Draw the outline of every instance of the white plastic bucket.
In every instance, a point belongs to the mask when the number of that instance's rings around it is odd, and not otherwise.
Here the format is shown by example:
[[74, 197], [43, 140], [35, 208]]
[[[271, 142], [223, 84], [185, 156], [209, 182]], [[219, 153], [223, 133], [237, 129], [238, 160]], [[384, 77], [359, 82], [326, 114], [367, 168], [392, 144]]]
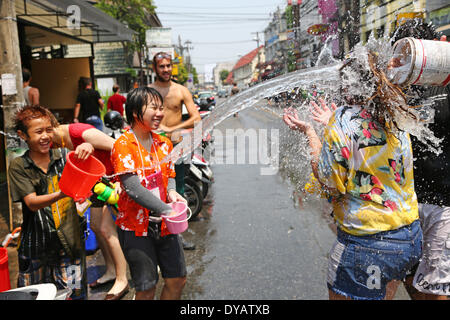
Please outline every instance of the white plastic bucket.
[[399, 65], [388, 71], [388, 74], [391, 81], [401, 86], [412, 85], [422, 85], [445, 86], [450, 82], [450, 43], [445, 41], [425, 40], [408, 37], [397, 41], [394, 45], [394, 57]]

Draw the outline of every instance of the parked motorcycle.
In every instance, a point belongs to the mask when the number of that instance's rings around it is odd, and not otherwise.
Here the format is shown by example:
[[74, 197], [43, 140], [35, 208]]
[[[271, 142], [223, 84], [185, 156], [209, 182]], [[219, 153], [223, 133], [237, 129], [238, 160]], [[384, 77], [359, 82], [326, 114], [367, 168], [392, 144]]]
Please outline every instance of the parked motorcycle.
[[[72, 293], [72, 290], [69, 288], [58, 290], [54, 284], [50, 283], [46, 283], [42, 284], [38, 284], [14, 289], [10, 289], [5, 291], [0, 292], [0, 301], [23, 300], [69, 300]], [[20, 234], [21, 228], [17, 228], [11, 233], [7, 235], [1, 245], [1, 249], [7, 254], [6, 249], [12, 240], [17, 238]], [[10, 288], [9, 284], [9, 274], [7, 277], [3, 277], [1, 280], [8, 281], [7, 285], [2, 284], [3, 290]], [[6, 268], [3, 266], [2, 272], [6, 272], [8, 274], [9, 270], [8, 265], [8, 261], [6, 261]]]
[[185, 197], [192, 212], [191, 219], [196, 217], [201, 211], [204, 199], [207, 195], [210, 187], [213, 181], [213, 173], [208, 162], [204, 157], [205, 150], [213, 140], [209, 134], [207, 137], [203, 139], [200, 147], [199, 147], [190, 154], [190, 162], [184, 161], [185, 165]]
[[70, 295], [72, 294], [72, 290], [69, 288], [58, 290], [54, 284], [50, 283], [40, 284], [27, 286], [9, 290], [8, 291], [0, 292], [0, 301], [5, 300], [70, 300]]

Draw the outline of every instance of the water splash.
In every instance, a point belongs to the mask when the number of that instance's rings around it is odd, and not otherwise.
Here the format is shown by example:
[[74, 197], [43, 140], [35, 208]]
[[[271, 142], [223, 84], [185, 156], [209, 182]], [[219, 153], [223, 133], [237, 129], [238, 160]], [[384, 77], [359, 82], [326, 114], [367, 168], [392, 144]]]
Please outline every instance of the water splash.
[[[251, 107], [271, 112], [275, 117], [274, 124], [280, 131], [279, 159], [278, 163], [281, 175], [291, 182], [294, 188], [303, 194], [306, 199], [318, 195], [304, 194], [304, 185], [310, 181], [311, 173], [309, 148], [305, 136], [288, 128], [283, 123], [281, 119], [284, 108], [290, 106], [296, 108], [301, 119], [311, 123], [321, 137], [324, 127], [313, 121], [308, 110], [310, 101], [315, 100], [320, 96], [329, 102], [338, 102], [344, 100], [341, 94], [341, 89], [344, 85], [353, 93], [357, 93], [364, 97], [370, 97], [373, 93], [373, 87], [371, 83], [361, 83], [359, 75], [348, 73], [345, 79], [341, 78], [339, 70], [344, 63], [332, 57], [329, 39], [320, 54], [316, 67], [295, 71], [258, 84], [230, 97], [216, 106], [214, 110], [180, 143], [173, 149], [172, 153], [163, 159], [163, 163], [169, 161], [175, 162], [182, 157], [186, 158], [216, 126], [235, 113]], [[417, 136], [419, 140], [431, 142], [425, 144], [430, 150], [439, 153], [440, 140], [434, 137], [432, 131], [428, 129], [428, 124], [433, 123], [434, 113], [432, 108], [435, 102], [446, 98], [441, 95], [420, 100], [422, 106], [411, 112], [418, 115], [418, 121], [413, 121], [400, 112], [394, 115], [399, 128]], [[352, 56], [363, 61], [363, 69], [368, 70], [367, 54], [369, 50], [376, 53], [380, 69], [385, 69], [392, 53], [389, 37], [376, 39], [372, 36], [365, 45], [359, 43], [354, 49]]]

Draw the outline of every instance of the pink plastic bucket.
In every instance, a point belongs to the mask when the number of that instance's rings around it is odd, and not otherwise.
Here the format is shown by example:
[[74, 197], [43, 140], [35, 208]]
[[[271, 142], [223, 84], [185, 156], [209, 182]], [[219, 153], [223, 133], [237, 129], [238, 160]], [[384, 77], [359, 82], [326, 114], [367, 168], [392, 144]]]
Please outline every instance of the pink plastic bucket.
[[67, 162], [64, 168], [59, 184], [60, 190], [65, 194], [75, 200], [85, 199], [90, 193], [92, 188], [96, 183], [106, 172], [105, 165], [92, 155], [85, 160], [79, 160], [75, 155], [74, 151], [71, 151], [67, 156]]
[[[175, 202], [168, 205], [171, 205], [174, 211], [178, 212], [178, 215], [168, 216], [161, 216], [164, 220], [168, 230], [172, 234], [178, 234], [184, 232], [188, 227], [188, 221], [192, 213], [189, 207], [188, 207], [186, 203], [182, 202]], [[188, 218], [187, 214], [187, 210], [191, 212]]]

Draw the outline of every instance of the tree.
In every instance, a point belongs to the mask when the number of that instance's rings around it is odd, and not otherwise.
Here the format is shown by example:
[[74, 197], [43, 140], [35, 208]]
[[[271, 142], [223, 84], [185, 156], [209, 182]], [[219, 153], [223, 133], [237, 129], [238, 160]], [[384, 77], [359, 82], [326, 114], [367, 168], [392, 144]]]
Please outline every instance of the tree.
[[133, 42], [122, 42], [125, 50], [129, 66], [132, 67], [133, 55], [135, 51], [138, 54], [141, 71], [140, 73], [141, 83], [143, 83], [143, 76], [142, 63], [144, 55], [145, 41], [145, 31], [151, 27], [150, 19], [152, 14], [155, 14], [155, 10], [156, 6], [154, 6], [151, 0], [99, 0], [95, 7], [97, 7], [117, 20], [126, 25], [137, 33], [133, 37]]
[[219, 74], [220, 74], [220, 78], [223, 84], [223, 82], [228, 76], [229, 74], [229, 71], [227, 70], [221, 70]]
[[184, 85], [187, 82], [188, 78], [188, 72], [184, 64], [180, 63], [178, 67], [178, 79], [179, 83]]

